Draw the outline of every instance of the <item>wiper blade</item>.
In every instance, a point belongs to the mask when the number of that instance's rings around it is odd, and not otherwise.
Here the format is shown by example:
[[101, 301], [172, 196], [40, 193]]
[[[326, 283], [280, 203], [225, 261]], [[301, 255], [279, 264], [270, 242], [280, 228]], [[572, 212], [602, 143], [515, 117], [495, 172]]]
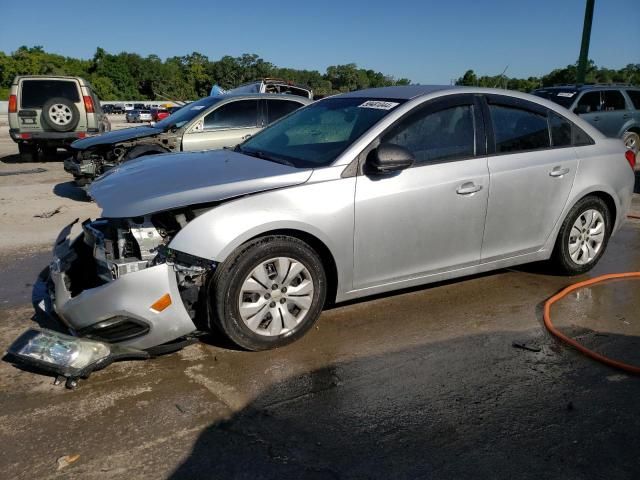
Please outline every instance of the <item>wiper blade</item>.
[[276, 158], [265, 154], [261, 151], [249, 150], [245, 150], [238, 146], [238, 151], [243, 154], [251, 156], [265, 160], [289, 166], [295, 167], [295, 164], [285, 159], [281, 158]]

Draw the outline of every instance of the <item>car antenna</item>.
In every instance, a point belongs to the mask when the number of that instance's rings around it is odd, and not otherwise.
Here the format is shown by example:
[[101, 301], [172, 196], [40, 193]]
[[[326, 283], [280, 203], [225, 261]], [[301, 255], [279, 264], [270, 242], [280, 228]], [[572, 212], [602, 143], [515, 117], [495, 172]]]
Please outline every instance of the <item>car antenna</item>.
[[[493, 88], [498, 88], [499, 85], [502, 78], [503, 77], [505, 77], [505, 81], [506, 79], [505, 73], [509, 67], [509, 64], [507, 64], [502, 72], [498, 77], [498, 83], [495, 84]], [[506, 82], [505, 85], [503, 88], [506, 89]]]

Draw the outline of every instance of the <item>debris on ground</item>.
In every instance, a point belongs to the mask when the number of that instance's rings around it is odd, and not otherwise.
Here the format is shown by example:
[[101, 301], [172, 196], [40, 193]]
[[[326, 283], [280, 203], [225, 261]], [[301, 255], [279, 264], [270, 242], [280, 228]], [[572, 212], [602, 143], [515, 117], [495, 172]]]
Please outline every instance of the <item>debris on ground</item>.
[[0, 172], [0, 176], [9, 176], [18, 175], [29, 174], [42, 173], [47, 171], [46, 169], [42, 168], [36, 168], [34, 169], [24, 170], [12, 171], [4, 172]]
[[76, 454], [72, 455], [68, 455], [60, 457], [57, 460], [57, 470], [59, 471], [73, 463], [74, 463], [80, 458], [80, 454]]
[[38, 214], [34, 215], [34, 217], [39, 218], [49, 218], [55, 215], [55, 214], [60, 213], [64, 206], [58, 206], [58, 207], [51, 211], [45, 212]]
[[527, 351], [536, 352], [536, 353], [541, 351], [541, 348], [537, 347], [528, 346], [526, 343], [522, 342], [518, 342], [514, 341], [513, 343], [512, 341], [512, 347], [525, 350]]

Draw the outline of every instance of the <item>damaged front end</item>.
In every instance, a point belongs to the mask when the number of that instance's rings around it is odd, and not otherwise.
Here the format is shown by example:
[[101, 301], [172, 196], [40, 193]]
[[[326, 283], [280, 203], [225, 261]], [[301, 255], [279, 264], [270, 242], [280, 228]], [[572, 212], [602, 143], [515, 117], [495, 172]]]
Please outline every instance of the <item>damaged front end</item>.
[[198, 317], [206, 306], [201, 289], [216, 266], [213, 262], [172, 250], [166, 245], [194, 214], [187, 210], [126, 219], [101, 219], [83, 222], [81, 234], [72, 240], [69, 235], [77, 220], [63, 229], [56, 242], [48, 274], [41, 277], [34, 289], [34, 306], [38, 312], [61, 322], [68, 330], [69, 336], [49, 330], [29, 330], [8, 349], [8, 361], [67, 378], [67, 386], [116, 360], [143, 358], [176, 350], [189, 343], [198, 335]]
[[[174, 130], [166, 132], [156, 131], [148, 136], [136, 137], [111, 144], [107, 143], [99, 143], [94, 146], [83, 149], [73, 149], [73, 155], [64, 160], [64, 170], [73, 175], [76, 185], [86, 187], [95, 179], [124, 162], [142, 155], [153, 153], [164, 153], [180, 151], [181, 131]], [[140, 151], [132, 156], [133, 149], [137, 147], [147, 151]]]

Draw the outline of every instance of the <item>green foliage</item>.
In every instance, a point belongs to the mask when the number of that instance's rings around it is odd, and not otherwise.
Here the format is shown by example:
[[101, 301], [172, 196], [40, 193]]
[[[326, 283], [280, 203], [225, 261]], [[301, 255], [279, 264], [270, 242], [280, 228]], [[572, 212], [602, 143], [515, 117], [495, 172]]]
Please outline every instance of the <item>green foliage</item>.
[[[573, 64], [560, 69], [555, 69], [548, 74], [541, 77], [530, 77], [525, 79], [509, 78], [504, 75], [477, 77], [473, 70], [466, 71], [463, 76], [456, 80], [456, 85], [477, 86], [495, 88], [504, 88], [528, 92], [536, 88], [564, 84], [572, 84], [576, 82], [577, 64]], [[618, 70], [597, 67], [592, 60], [587, 66], [586, 83], [624, 83], [636, 85], [640, 85], [640, 64], [630, 64], [623, 68]]]
[[300, 70], [278, 67], [254, 54], [244, 54], [238, 57], [226, 56], [214, 61], [197, 52], [179, 57], [172, 57], [162, 61], [157, 55], [150, 55], [144, 58], [137, 54], [124, 52], [112, 54], [99, 47], [91, 60], [83, 60], [47, 53], [39, 46], [30, 48], [25, 46], [8, 55], [0, 51], [0, 99], [7, 99], [11, 82], [16, 75], [32, 74], [80, 76], [90, 81], [101, 100], [147, 99], [154, 100], [191, 100], [208, 95], [215, 82], [225, 89], [233, 88], [243, 83], [266, 77], [275, 77], [310, 86], [316, 95], [320, 96], [370, 87], [410, 84], [408, 79], [396, 80], [379, 72], [357, 68], [356, 64], [330, 66], [324, 75], [315, 70]]

